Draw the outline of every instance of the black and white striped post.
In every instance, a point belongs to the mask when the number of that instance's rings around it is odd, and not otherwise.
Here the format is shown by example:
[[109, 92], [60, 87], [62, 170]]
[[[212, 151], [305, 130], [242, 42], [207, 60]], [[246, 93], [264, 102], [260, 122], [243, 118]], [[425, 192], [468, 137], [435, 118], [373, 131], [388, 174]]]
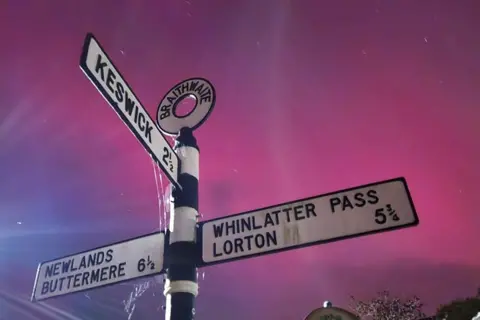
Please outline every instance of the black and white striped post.
[[165, 283], [164, 293], [166, 298], [165, 320], [193, 320], [195, 313], [195, 299], [198, 293], [198, 287], [196, 261], [196, 226], [198, 218], [199, 149], [191, 128], [182, 128], [176, 139], [174, 148], [181, 162], [178, 178], [182, 190], [175, 188], [172, 194], [173, 201], [170, 215], [169, 236], [169, 245], [167, 251], [167, 277]]
[[[199, 149], [193, 131], [205, 122], [215, 105], [215, 90], [213, 86], [208, 80], [201, 78], [190, 78], [177, 84], [166, 93], [158, 106], [157, 113], [157, 124], [164, 134], [171, 135], [177, 135], [174, 148], [179, 160], [179, 164], [177, 181], [181, 188], [175, 188], [172, 194], [172, 206], [170, 212], [170, 223], [167, 234], [168, 238], [168, 243], [165, 253], [165, 263], [167, 275], [165, 283], [164, 294], [166, 298], [166, 320], [193, 320], [195, 313], [195, 299], [198, 294], [197, 261], [199, 254], [196, 242], [198, 215], [199, 159]], [[177, 108], [180, 102], [187, 97], [195, 99], [195, 107], [188, 114], [180, 116], [177, 113]]]

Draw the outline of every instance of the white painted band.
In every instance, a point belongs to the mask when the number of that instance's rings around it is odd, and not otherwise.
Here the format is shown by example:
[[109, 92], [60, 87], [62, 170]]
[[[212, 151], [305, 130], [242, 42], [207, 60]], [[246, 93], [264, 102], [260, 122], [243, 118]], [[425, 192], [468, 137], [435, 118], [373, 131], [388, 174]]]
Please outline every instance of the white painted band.
[[170, 238], [169, 242], [170, 244], [181, 241], [194, 242], [196, 241], [196, 226], [198, 219], [198, 211], [190, 207], [179, 207], [177, 208], [172, 208], [169, 228], [170, 232]]
[[199, 178], [199, 151], [195, 148], [188, 146], [182, 146], [177, 149], [176, 152], [179, 157], [181, 165], [181, 169], [180, 173], [186, 173], [194, 177], [198, 180]]
[[174, 293], [189, 293], [195, 296], [195, 297], [198, 295], [199, 289], [198, 283], [191, 281], [187, 281], [181, 280], [171, 281], [167, 279], [165, 283], [164, 291], [164, 295], [168, 297], [168, 295], [170, 295]]

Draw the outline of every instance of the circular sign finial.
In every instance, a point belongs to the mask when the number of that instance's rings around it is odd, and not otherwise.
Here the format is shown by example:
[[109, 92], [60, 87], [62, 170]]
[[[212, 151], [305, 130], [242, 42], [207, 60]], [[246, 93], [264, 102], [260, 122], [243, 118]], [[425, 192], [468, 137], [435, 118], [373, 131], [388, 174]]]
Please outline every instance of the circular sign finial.
[[324, 308], [328, 308], [333, 306], [332, 302], [327, 300], [325, 302], [324, 300], [323, 306]]
[[[215, 90], [213, 86], [208, 80], [201, 78], [190, 78], [179, 83], [169, 90], [160, 103], [157, 110], [157, 122], [162, 132], [169, 135], [177, 135], [182, 127], [188, 127], [193, 130], [199, 127], [209, 116], [215, 104]], [[191, 111], [184, 115], [179, 115], [177, 111], [177, 107], [182, 100], [191, 98], [195, 100], [195, 105]]]

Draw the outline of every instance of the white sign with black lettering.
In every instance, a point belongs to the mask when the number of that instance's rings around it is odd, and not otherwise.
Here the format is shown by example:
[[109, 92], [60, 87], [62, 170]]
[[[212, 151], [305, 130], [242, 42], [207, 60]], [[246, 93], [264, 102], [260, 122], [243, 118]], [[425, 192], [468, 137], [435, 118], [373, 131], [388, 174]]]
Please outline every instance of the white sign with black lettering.
[[165, 236], [163, 232], [158, 232], [84, 252], [41, 263], [38, 268], [31, 300], [38, 301], [53, 297], [117, 283], [145, 276], [149, 276], [163, 272], [164, 250]]
[[81, 68], [96, 87], [138, 139], [154, 159], [160, 166], [171, 182], [178, 187], [177, 175], [179, 163], [179, 158], [152, 119], [132, 90], [99, 43], [92, 34], [88, 34], [85, 41], [80, 63]]
[[[208, 80], [201, 78], [193, 78], [182, 81], [169, 90], [160, 103], [157, 110], [157, 122], [160, 128], [164, 133], [172, 135], [177, 135], [182, 127], [187, 127], [193, 130], [203, 124], [210, 114], [215, 104], [215, 91], [213, 86]], [[195, 105], [191, 111], [187, 114], [182, 116], [178, 114], [177, 107], [182, 100], [187, 98], [191, 98], [195, 100]]]
[[202, 265], [206, 265], [271, 253], [374, 233], [397, 229], [418, 224], [418, 218], [404, 177], [385, 181], [309, 198], [208, 221], [201, 223], [202, 253]]

